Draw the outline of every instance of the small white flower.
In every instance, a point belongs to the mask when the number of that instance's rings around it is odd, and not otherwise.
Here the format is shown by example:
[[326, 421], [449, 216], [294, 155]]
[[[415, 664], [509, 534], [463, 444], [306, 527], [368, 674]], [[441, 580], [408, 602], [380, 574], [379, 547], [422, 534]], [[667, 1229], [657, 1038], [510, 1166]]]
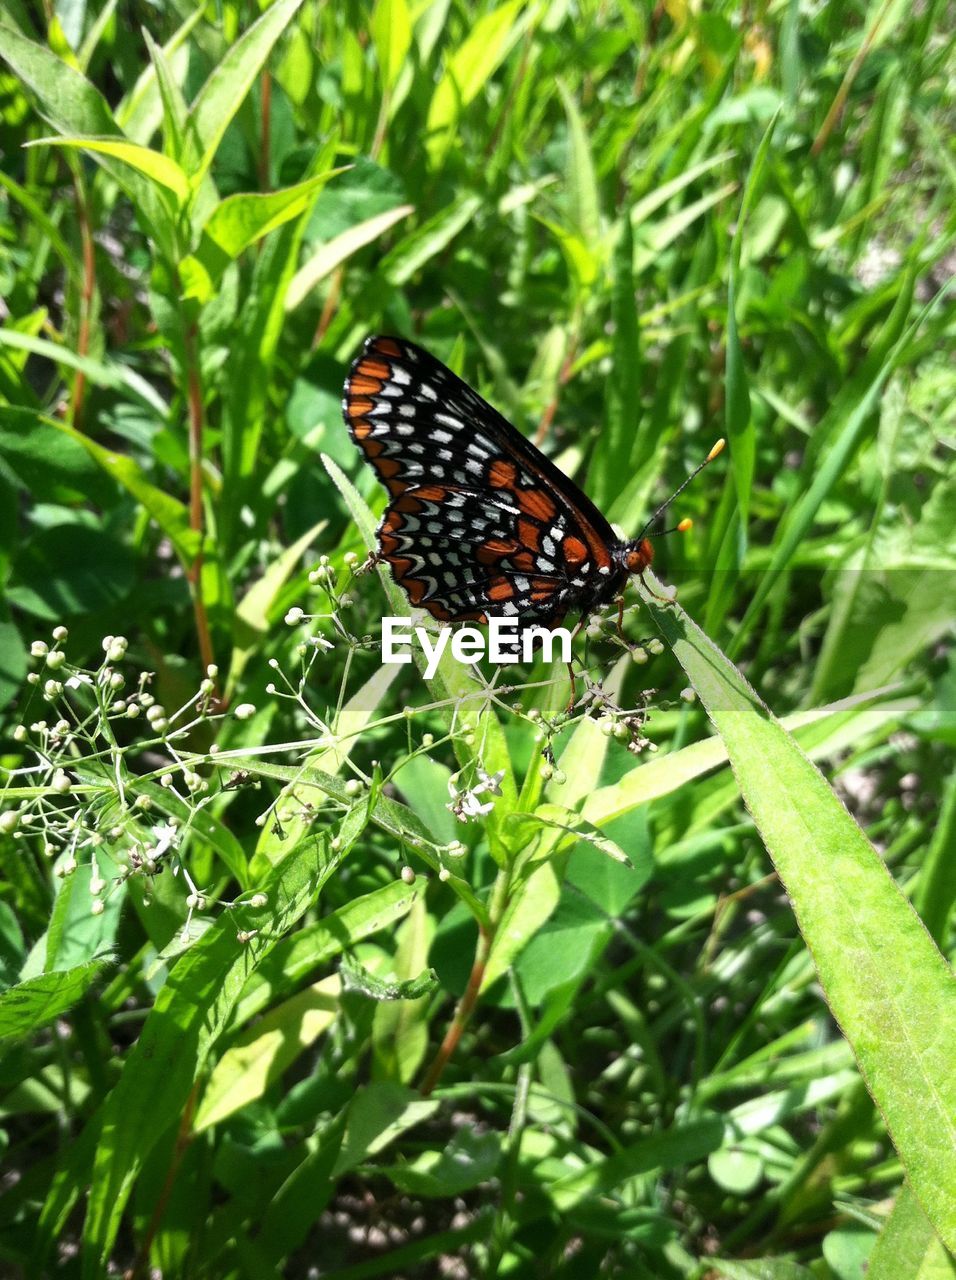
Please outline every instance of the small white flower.
[[171, 823], [166, 822], [152, 826], [151, 831], [155, 844], [153, 852], [155, 857], [159, 857], [169, 849], [177, 847], [179, 840], [179, 835], [176, 827]]

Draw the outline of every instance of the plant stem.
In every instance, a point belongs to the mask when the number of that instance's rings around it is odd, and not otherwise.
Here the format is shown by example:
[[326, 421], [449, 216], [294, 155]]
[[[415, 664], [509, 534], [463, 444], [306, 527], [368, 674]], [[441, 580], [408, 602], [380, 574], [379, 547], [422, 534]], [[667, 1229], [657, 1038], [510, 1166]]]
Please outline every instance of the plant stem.
[[508, 902], [510, 879], [510, 870], [506, 868], [500, 871], [496, 880], [489, 909], [489, 921], [485, 927], [479, 921], [479, 932], [474, 961], [467, 985], [440, 1046], [427, 1071], [421, 1087], [421, 1096], [427, 1096], [433, 1091], [458, 1044], [476, 1005], [498, 928]]
[[[190, 495], [189, 510], [190, 527], [200, 535], [200, 543], [188, 574], [191, 589], [197, 636], [202, 666], [204, 671], [215, 662], [209, 626], [202, 589], [203, 550], [202, 546], [203, 524], [202, 462], [203, 452], [204, 417], [203, 400], [197, 343], [198, 329], [195, 322], [188, 322], [185, 330], [184, 346], [186, 369], [189, 436]], [[215, 694], [218, 699], [218, 685]]]
[[[77, 342], [77, 355], [83, 357], [88, 355], [91, 324], [92, 305], [95, 289], [95, 268], [94, 245], [89, 214], [89, 206], [85, 195], [80, 167], [78, 164], [72, 166], [77, 208], [77, 217], [82, 249], [83, 270], [80, 297], [79, 323]], [[85, 396], [86, 377], [82, 370], [77, 370], [73, 384], [73, 392], [69, 415], [71, 424], [75, 427], [80, 427]]]

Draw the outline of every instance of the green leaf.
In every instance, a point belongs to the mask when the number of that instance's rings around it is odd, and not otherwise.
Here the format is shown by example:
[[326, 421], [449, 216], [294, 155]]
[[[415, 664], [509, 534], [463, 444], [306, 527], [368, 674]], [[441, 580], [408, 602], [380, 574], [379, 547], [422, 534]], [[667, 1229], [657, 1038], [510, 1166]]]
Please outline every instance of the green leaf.
[[108, 138], [78, 137], [48, 137], [29, 141], [28, 146], [50, 145], [83, 150], [95, 155], [109, 156], [132, 168], [153, 182], [172, 192], [180, 204], [184, 204], [189, 195], [190, 188], [187, 176], [176, 161], [162, 153], [129, 141]]
[[595, 247], [600, 243], [602, 232], [599, 190], [586, 128], [576, 103], [564, 84], [559, 79], [558, 86], [567, 118], [568, 144], [567, 185], [569, 199], [568, 209], [572, 228], [585, 243]]
[[693, 684], [723, 740], [744, 799], [791, 900], [802, 933], [815, 962], [829, 1006], [852, 1047], [869, 1090], [879, 1108], [914, 1189], [945, 1243], [956, 1244], [956, 1077], [951, 1068], [951, 1045], [956, 1042], [956, 984], [946, 963], [871, 844], [823, 778], [734, 667], [677, 606], [664, 607], [649, 593], [642, 592], [651, 614]]
[[178, 962], [158, 996], [137, 1041], [124, 1061], [122, 1074], [102, 1108], [102, 1130], [94, 1163], [84, 1234], [84, 1276], [94, 1280], [101, 1276], [114, 1242], [136, 1177], [153, 1146], [170, 1126], [179, 1123], [192, 1088], [229, 1019], [248, 976], [259, 961], [317, 899], [323, 887], [360, 834], [365, 823], [359, 818], [334, 852], [319, 841], [304, 842], [276, 867], [265, 887], [269, 906], [256, 911], [246, 908], [246, 919], [262, 924], [245, 943], [237, 941], [235, 912], [224, 913]]
[[105, 506], [116, 500], [119, 491], [93, 460], [81, 441], [62, 429], [62, 423], [54, 419], [48, 419], [32, 410], [0, 405], [0, 457], [36, 500], [69, 503], [87, 500]]
[[396, 1083], [382, 1081], [359, 1089], [349, 1107], [345, 1138], [335, 1169], [335, 1176], [339, 1177], [362, 1164], [368, 1156], [378, 1154], [404, 1132], [434, 1115], [441, 1105], [438, 1101], [422, 1099], [416, 1091]]
[[294, 186], [264, 194], [238, 194], [221, 201], [211, 212], [202, 229], [202, 238], [209, 244], [200, 246], [200, 257], [204, 262], [210, 246], [219, 253], [213, 257], [218, 273], [246, 249], [271, 231], [299, 215], [311, 204], [315, 196], [332, 177], [344, 171], [340, 167], [312, 177]]
[[866, 1275], [868, 1280], [897, 1280], [904, 1276], [909, 1280], [954, 1280], [956, 1276], [956, 1264], [934, 1231], [917, 1198], [905, 1184], [900, 1191], [890, 1215], [878, 1238], [869, 1260]]
[[125, 393], [165, 421], [169, 407], [152, 385], [133, 370], [122, 364], [80, 356], [67, 347], [17, 331], [7, 326], [0, 328], [0, 345], [29, 352], [82, 372], [93, 383]]
[[382, 1171], [399, 1190], [411, 1195], [445, 1200], [451, 1196], [457, 1196], [495, 1178], [501, 1158], [501, 1137], [493, 1132], [476, 1133], [471, 1128], [465, 1127], [457, 1130], [443, 1150], [426, 1151], [415, 1160], [399, 1165], [390, 1166]]
[[185, 155], [183, 160], [194, 186], [209, 168], [227, 128], [246, 97], [275, 43], [287, 28], [303, 0], [276, 0], [256, 22], [229, 48], [219, 64], [212, 72], [193, 102], [186, 124], [187, 135], [193, 132], [198, 140], [198, 156]]
[[476, 195], [462, 196], [456, 201], [442, 209], [398, 244], [385, 256], [379, 268], [384, 278], [391, 284], [397, 286], [407, 283], [416, 272], [440, 252], [472, 221], [482, 204], [481, 198]]
[[195, 1133], [202, 1132], [260, 1098], [266, 1091], [338, 1018], [340, 979], [331, 975], [271, 1009], [248, 1030], [240, 1034], [216, 1065], [203, 1094], [193, 1127]]
[[346, 989], [360, 993], [377, 1002], [416, 1001], [439, 990], [439, 980], [434, 969], [426, 968], [414, 978], [399, 980], [380, 979], [355, 961], [345, 956], [340, 967], [340, 973]]
[[266, 1007], [277, 991], [296, 987], [319, 967], [366, 937], [401, 920], [427, 888], [427, 879], [419, 878], [411, 886], [398, 879], [347, 903], [318, 921], [281, 940], [248, 980], [235, 1010], [234, 1024], [242, 1024]]
[[298, 270], [290, 283], [285, 299], [285, 310], [289, 311], [300, 305], [315, 287], [339, 266], [360, 249], [376, 240], [398, 222], [414, 212], [415, 205], [404, 204], [367, 219], [318, 247]]
[[426, 145], [433, 167], [437, 168], [444, 160], [453, 142], [460, 114], [476, 97], [515, 44], [533, 14], [525, 8], [523, 0], [508, 0], [504, 4], [480, 17], [473, 25], [466, 39], [446, 61], [445, 71], [432, 97], [426, 125]]
[[235, 611], [234, 646], [226, 688], [228, 697], [234, 692], [249, 660], [260, 646], [268, 631], [277, 596], [298, 565], [305, 551], [315, 540], [328, 523], [324, 517], [275, 558], [263, 576], [256, 580], [239, 603]]
[[21, 548], [14, 563], [14, 581], [8, 589], [8, 599], [38, 618], [57, 623], [69, 618], [91, 613], [104, 613], [118, 606], [127, 596], [135, 581], [134, 562], [129, 549], [114, 537], [85, 523], [62, 523], [37, 531]]
[[192, 564], [200, 546], [200, 534], [189, 527], [189, 509], [180, 501], [151, 483], [136, 462], [127, 455], [103, 447], [85, 435], [59, 420], [43, 419], [46, 423], [75, 445], [80, 446], [98, 466], [131, 494], [142, 506], [172, 543], [184, 567], [188, 569]]
[[406, 0], [377, 0], [370, 23], [370, 31], [375, 48], [384, 90], [390, 92], [394, 87], [406, 63], [412, 39], [412, 28], [410, 11]]
[[59, 1017], [80, 1000], [94, 985], [109, 962], [104, 960], [94, 960], [67, 969], [35, 976], [0, 993], [0, 1037], [25, 1037]]

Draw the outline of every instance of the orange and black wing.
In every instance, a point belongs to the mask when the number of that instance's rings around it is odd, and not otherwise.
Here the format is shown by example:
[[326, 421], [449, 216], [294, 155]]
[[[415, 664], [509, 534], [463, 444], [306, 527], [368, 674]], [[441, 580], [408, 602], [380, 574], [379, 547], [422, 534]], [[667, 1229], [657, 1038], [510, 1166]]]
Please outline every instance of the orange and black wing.
[[521, 623], [554, 622], [610, 597], [623, 574], [615, 553], [619, 544], [607, 521], [580, 490], [486, 401], [425, 350], [399, 337], [368, 337], [346, 380], [342, 409], [350, 432], [392, 496], [379, 528], [380, 552], [411, 601], [441, 620], [486, 620], [488, 615], [517, 617]]

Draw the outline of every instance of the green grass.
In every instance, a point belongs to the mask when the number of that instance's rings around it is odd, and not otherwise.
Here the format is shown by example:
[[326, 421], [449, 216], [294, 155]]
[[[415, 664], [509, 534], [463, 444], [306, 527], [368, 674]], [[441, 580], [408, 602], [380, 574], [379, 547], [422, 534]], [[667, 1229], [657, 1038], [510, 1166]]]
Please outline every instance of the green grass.
[[[11, 3], [0, 18], [0, 1038], [0, 1257], [4, 1274], [99, 1277], [108, 1265], [166, 1277], [571, 1276], [883, 1280], [953, 1276], [956, 1229], [953, 943], [956, 703], [953, 598], [954, 299], [953, 39], [942, 4], [729, 5], [348, 4]], [[564, 668], [489, 670], [379, 666], [378, 620], [409, 608], [386, 572], [359, 574], [385, 495], [347, 437], [338, 406], [349, 358], [369, 332], [403, 332], [432, 349], [539, 443], [629, 537], [723, 435], [730, 447], [675, 504], [694, 530], [657, 543], [656, 576], [677, 586], [679, 605], [630, 589], [623, 649], [609, 620], [578, 641], [578, 662], [603, 691], [568, 715]]]

